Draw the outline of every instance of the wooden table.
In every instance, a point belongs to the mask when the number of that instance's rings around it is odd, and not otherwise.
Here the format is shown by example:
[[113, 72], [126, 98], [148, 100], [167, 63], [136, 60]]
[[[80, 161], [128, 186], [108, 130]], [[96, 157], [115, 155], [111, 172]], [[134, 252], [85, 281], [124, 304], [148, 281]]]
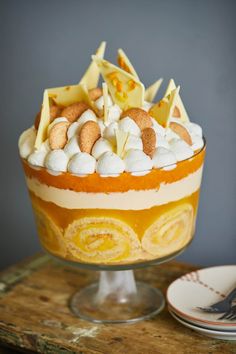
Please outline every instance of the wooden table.
[[[9, 346], [15, 350], [44, 353], [61, 354], [77, 353], [82, 354], [156, 354], [173, 354], [236, 353], [236, 343], [217, 340], [202, 336], [183, 326], [173, 319], [166, 309], [153, 319], [130, 325], [97, 325], [81, 320], [73, 315], [68, 308], [68, 301], [73, 293], [80, 288], [94, 281], [99, 275], [95, 272], [75, 269], [58, 263], [45, 255], [39, 254], [0, 273], [0, 344]], [[165, 264], [135, 271], [136, 278], [149, 283], [165, 292], [170, 282], [187, 272], [196, 269], [193, 266], [175, 262], [170, 262]]]

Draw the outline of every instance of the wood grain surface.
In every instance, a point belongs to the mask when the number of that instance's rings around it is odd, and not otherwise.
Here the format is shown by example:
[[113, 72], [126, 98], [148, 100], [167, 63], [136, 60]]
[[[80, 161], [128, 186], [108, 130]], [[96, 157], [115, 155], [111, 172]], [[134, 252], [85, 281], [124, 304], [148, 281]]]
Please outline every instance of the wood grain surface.
[[[85, 354], [175, 354], [200, 354], [204, 353], [227, 354], [236, 354], [236, 342], [217, 340], [202, 336], [180, 324], [171, 317], [166, 308], [162, 313], [150, 320], [128, 325], [98, 325], [81, 320], [73, 315], [68, 308], [68, 302], [74, 292], [99, 278], [97, 272], [77, 269], [58, 263], [47, 255], [39, 254], [0, 273], [0, 344], [9, 346], [19, 350], [28, 352], [68, 354], [74, 353]], [[196, 268], [190, 265], [172, 261], [161, 265], [135, 271], [136, 278], [159, 288], [165, 293], [169, 284], [178, 277]]]

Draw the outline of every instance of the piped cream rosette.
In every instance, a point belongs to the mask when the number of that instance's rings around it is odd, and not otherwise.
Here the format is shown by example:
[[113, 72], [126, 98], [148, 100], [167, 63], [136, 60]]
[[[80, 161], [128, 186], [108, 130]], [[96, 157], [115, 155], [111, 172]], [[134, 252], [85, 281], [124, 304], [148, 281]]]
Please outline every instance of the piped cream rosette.
[[191, 204], [184, 204], [167, 211], [158, 218], [146, 231], [142, 239], [142, 246], [144, 250], [150, 254], [155, 257], [162, 257], [166, 255], [170, 254], [179, 250], [187, 244], [191, 238], [193, 225], [193, 208]]
[[50, 252], [61, 257], [65, 256], [67, 252], [66, 249], [66, 245], [64, 241], [63, 236], [62, 229], [58, 227], [50, 217], [40, 208], [34, 204], [33, 203], [33, 208], [36, 222], [37, 230], [40, 237], [40, 240], [43, 247]]
[[139, 257], [141, 250], [140, 242], [136, 234], [131, 227], [124, 222], [114, 218], [102, 217], [86, 217], [75, 221], [68, 226], [65, 232], [65, 239], [68, 249], [75, 259], [91, 263], [111, 263], [132, 261]]

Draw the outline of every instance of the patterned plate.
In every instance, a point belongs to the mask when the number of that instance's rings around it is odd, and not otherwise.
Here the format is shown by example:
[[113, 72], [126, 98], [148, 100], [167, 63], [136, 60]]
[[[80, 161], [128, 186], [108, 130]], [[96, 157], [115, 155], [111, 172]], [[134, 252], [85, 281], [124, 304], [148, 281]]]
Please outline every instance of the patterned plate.
[[167, 291], [167, 301], [170, 308], [180, 317], [195, 325], [201, 325], [206, 328], [227, 331], [236, 331], [236, 320], [232, 321], [226, 320], [219, 320], [219, 317], [223, 314], [206, 313], [198, 309], [198, 307], [207, 307], [223, 299], [232, 289], [236, 287], [236, 265], [229, 265], [227, 266], [211, 267], [195, 271], [187, 274], [174, 281], [169, 287]]
[[205, 328], [200, 326], [195, 325], [189, 322], [184, 320], [181, 318], [176, 314], [170, 310], [169, 311], [170, 313], [173, 317], [174, 318], [183, 325], [194, 330], [199, 333], [203, 335], [205, 335], [214, 338], [226, 340], [236, 340], [236, 332], [229, 332], [231, 331], [226, 332], [218, 330], [214, 330]]

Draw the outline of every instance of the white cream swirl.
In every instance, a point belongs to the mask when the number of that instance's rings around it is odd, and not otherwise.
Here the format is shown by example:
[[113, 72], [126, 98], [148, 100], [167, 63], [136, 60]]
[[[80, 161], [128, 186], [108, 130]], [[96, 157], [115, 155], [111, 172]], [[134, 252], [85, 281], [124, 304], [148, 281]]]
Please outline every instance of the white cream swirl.
[[152, 158], [153, 164], [155, 168], [163, 168], [163, 166], [165, 170], [170, 170], [176, 167], [175, 163], [176, 165], [177, 160], [174, 153], [170, 150], [160, 146], [156, 149]]
[[178, 162], [189, 158], [193, 156], [194, 154], [193, 150], [191, 148], [185, 141], [178, 139], [172, 139], [169, 144], [170, 144], [170, 148], [175, 155]]
[[[104, 99], [103, 95], [101, 96], [95, 101], [95, 105], [98, 110], [102, 111], [104, 107]], [[110, 95], [108, 95], [108, 107], [112, 106], [113, 103]]]
[[66, 172], [69, 159], [64, 151], [60, 149], [56, 150], [53, 150], [48, 153], [45, 159], [45, 167], [50, 171], [62, 172]]
[[140, 128], [139, 127], [134, 121], [134, 120], [129, 117], [125, 117], [120, 120], [118, 124], [120, 130], [124, 130], [122, 131], [129, 133], [133, 135], [140, 136], [141, 134]]
[[77, 122], [78, 122], [77, 132], [79, 131], [83, 124], [84, 124], [88, 121], [92, 121], [97, 122], [97, 118], [94, 112], [90, 109], [87, 110], [81, 114], [82, 115], [78, 118]]
[[111, 143], [107, 140], [103, 138], [99, 138], [95, 143], [92, 150], [92, 155], [95, 159], [99, 159], [100, 156], [104, 153], [109, 151], [111, 152], [113, 151], [113, 147]]
[[69, 141], [67, 143], [64, 148], [64, 152], [67, 154], [68, 158], [70, 158], [75, 154], [81, 151], [80, 150], [78, 139], [78, 136], [74, 135], [76, 136], [71, 137]]
[[116, 142], [116, 131], [118, 128], [118, 123], [116, 122], [112, 122], [114, 123], [109, 124], [105, 129], [103, 133], [103, 137], [108, 140], [113, 144], [117, 143]]
[[137, 176], [144, 175], [148, 173], [149, 173], [153, 166], [153, 163], [149, 156], [147, 156], [142, 150], [132, 149], [131, 149], [127, 151], [127, 152], [124, 159], [125, 167], [125, 171], [129, 172], [133, 175]]
[[96, 168], [96, 172], [105, 177], [115, 177], [117, 176], [125, 170], [125, 165], [123, 160], [116, 154], [112, 152], [108, 151], [101, 155], [99, 159], [98, 160]]
[[141, 138], [132, 134], [131, 133], [128, 137], [128, 138], [125, 145], [125, 151], [127, 151], [131, 149], [143, 150], [143, 143]]
[[79, 152], [73, 156], [69, 162], [68, 167], [68, 171], [73, 174], [86, 175], [94, 173], [96, 164], [96, 160], [90, 154], [83, 152]]
[[31, 127], [23, 132], [20, 136], [18, 144], [20, 155], [21, 157], [26, 159], [33, 151], [36, 138], [36, 131], [34, 127]]
[[54, 125], [58, 124], [56, 123], [64, 122], [68, 122], [68, 119], [65, 117], [57, 117], [59, 118], [55, 118], [52, 122], [52, 123], [49, 124], [47, 129], [47, 133], [49, 136], [50, 131]]

